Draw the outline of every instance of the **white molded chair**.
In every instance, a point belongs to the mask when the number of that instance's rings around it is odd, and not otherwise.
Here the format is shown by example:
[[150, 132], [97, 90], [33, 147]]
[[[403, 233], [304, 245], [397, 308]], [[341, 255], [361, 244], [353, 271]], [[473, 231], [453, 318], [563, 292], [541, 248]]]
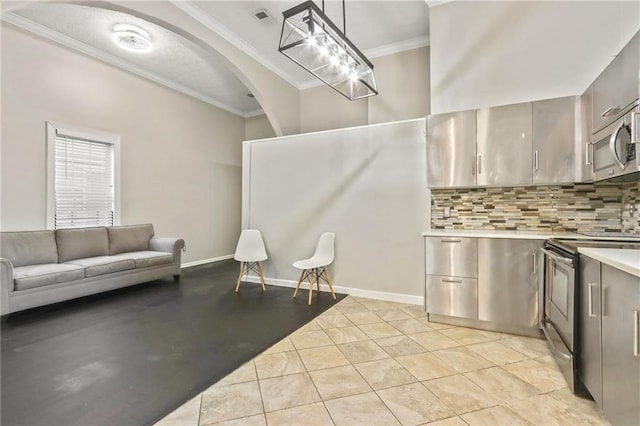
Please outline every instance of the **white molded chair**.
[[241, 262], [239, 274], [235, 291], [239, 291], [241, 280], [243, 275], [251, 270], [255, 272], [259, 275], [263, 292], [266, 290], [263, 273], [260, 263], [268, 258], [262, 237], [260, 231], [253, 229], [244, 229], [239, 238], [234, 256], [234, 260]]
[[301, 283], [307, 278], [309, 278], [309, 293], [308, 304], [311, 305], [313, 291], [314, 281], [317, 287], [318, 294], [320, 290], [320, 279], [323, 279], [328, 285], [334, 300], [336, 300], [336, 296], [334, 292], [327, 268], [334, 260], [334, 244], [335, 234], [332, 232], [324, 232], [319, 239], [314, 255], [307, 259], [297, 261], [293, 263], [293, 267], [303, 270], [298, 281], [293, 297], [296, 298]]

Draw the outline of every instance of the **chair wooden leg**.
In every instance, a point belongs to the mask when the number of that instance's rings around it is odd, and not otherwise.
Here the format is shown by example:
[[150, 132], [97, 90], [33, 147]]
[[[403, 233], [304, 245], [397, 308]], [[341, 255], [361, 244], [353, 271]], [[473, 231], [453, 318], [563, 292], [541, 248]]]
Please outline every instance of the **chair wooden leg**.
[[330, 289], [330, 291], [334, 300], [336, 300], [336, 296], [334, 292], [328, 270], [325, 266], [323, 272], [325, 276], [325, 279]]
[[310, 283], [308, 299], [308, 304], [311, 305], [313, 292], [314, 280], [314, 275], [313, 270], [309, 275], [309, 279]]
[[236, 287], [235, 292], [238, 292], [240, 287], [241, 279], [243, 275], [244, 269], [244, 262], [241, 262], [240, 267], [240, 271], [238, 276], [237, 283]]
[[321, 293], [320, 292], [320, 278], [321, 274], [318, 273], [318, 269], [315, 269], [315, 276], [316, 282], [317, 294]]
[[266, 291], [265, 283], [263, 273], [261, 266], [259, 262], [256, 262], [257, 267], [261, 283], [262, 289], [262, 291]]
[[299, 290], [299, 288], [303, 279], [303, 278], [305, 271], [303, 270], [297, 283], [296, 288], [293, 295], [293, 298], [296, 298], [297, 294]]

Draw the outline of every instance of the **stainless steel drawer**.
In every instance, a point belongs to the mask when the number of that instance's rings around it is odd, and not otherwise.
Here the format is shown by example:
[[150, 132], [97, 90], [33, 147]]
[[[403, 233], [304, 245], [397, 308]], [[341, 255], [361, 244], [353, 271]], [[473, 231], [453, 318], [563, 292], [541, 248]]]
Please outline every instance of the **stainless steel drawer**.
[[477, 238], [428, 237], [425, 239], [426, 265], [426, 275], [436, 275], [477, 278]]
[[477, 280], [469, 278], [448, 277], [429, 275], [426, 278], [426, 311], [430, 313], [458, 317], [464, 318], [477, 319]]

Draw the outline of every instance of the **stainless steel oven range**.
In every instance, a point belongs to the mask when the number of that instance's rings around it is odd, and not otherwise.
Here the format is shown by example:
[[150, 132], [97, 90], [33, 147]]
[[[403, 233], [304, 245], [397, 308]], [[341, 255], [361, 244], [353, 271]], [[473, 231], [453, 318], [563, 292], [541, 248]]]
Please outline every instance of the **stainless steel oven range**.
[[578, 247], [640, 248], [640, 241], [635, 237], [624, 238], [617, 236], [618, 241], [604, 240], [563, 240], [555, 239], [547, 240], [542, 249], [544, 270], [543, 279], [539, 294], [539, 303], [542, 308], [539, 312], [540, 328], [544, 334], [550, 349], [571, 390], [575, 393], [582, 394], [586, 392], [580, 380], [580, 338], [579, 333], [580, 327], [579, 320], [581, 316], [579, 302], [580, 258], [578, 252]]

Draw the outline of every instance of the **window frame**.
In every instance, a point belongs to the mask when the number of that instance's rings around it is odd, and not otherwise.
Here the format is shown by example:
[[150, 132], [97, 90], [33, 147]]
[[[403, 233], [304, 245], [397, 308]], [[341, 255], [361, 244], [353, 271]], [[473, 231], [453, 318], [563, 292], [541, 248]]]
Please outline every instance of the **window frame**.
[[55, 193], [55, 159], [56, 137], [58, 133], [74, 138], [82, 139], [99, 143], [109, 144], [113, 146], [114, 176], [114, 225], [120, 225], [121, 196], [120, 177], [120, 135], [99, 130], [47, 121], [46, 128], [46, 229], [55, 230], [55, 206], [56, 202]]

